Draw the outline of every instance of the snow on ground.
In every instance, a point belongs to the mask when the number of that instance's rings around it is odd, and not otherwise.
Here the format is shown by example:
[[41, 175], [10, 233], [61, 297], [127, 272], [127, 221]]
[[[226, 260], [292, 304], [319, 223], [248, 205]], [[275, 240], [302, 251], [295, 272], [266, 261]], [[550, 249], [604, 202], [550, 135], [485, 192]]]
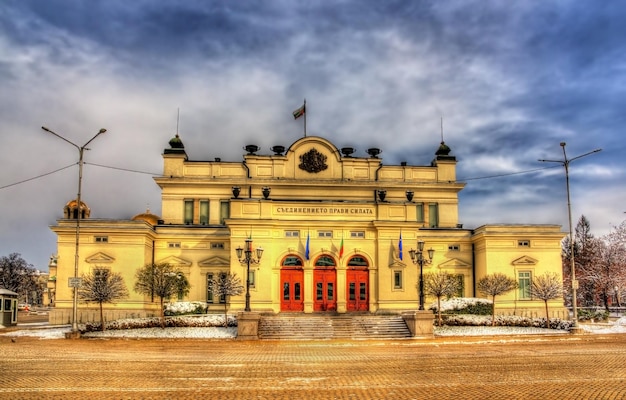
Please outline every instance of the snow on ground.
[[[91, 332], [82, 334], [82, 337], [95, 338], [186, 338], [209, 339], [236, 339], [237, 327], [168, 327], [164, 329], [158, 328], [128, 329], [122, 330], [110, 330], [103, 332]], [[434, 333], [436, 337], [465, 336], [486, 336], [536, 334], [567, 334], [567, 331], [541, 328], [521, 327], [458, 326], [435, 327]], [[13, 330], [5, 333], [0, 333], [0, 336], [20, 337], [37, 337], [43, 339], [65, 339], [65, 333], [71, 331], [71, 327], [67, 325], [61, 326], [52, 326], [44, 324], [19, 324], [18, 328], [23, 327], [24, 329]], [[586, 333], [593, 334], [603, 334], [626, 333], [626, 317], [622, 317], [616, 321], [608, 323], [579, 324]]]

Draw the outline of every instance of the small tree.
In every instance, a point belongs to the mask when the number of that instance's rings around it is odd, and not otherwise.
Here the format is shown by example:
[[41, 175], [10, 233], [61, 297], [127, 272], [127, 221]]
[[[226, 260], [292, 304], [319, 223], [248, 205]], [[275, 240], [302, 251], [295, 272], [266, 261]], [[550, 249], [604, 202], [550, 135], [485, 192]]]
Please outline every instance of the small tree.
[[134, 289], [137, 293], [151, 296], [153, 302], [154, 295], [158, 297], [160, 301], [160, 309], [161, 327], [165, 328], [164, 300], [168, 300], [176, 294], [182, 296], [188, 295], [190, 287], [189, 282], [182, 272], [167, 263], [162, 263], [158, 264], [148, 264], [137, 271]]
[[7, 256], [0, 257], [0, 287], [18, 293], [25, 302], [31, 301], [32, 293], [37, 290], [37, 286], [36, 282], [38, 273], [34, 266], [26, 262], [19, 253], [12, 253]]
[[122, 276], [118, 273], [111, 272], [108, 268], [95, 268], [90, 274], [82, 276], [82, 283], [78, 290], [78, 295], [81, 301], [99, 303], [101, 330], [105, 331], [105, 326], [103, 314], [103, 303], [113, 303], [117, 300], [124, 298], [128, 296], [128, 292]]
[[[217, 279], [212, 279], [209, 283], [209, 291], [217, 298], [229, 296], [236, 296], [242, 294], [244, 290], [244, 288], [239, 277], [235, 274], [220, 272]], [[225, 299], [224, 304], [224, 326], [228, 327], [227, 312], [227, 302]]]
[[546, 327], [550, 328], [550, 322], [548, 306], [548, 301], [554, 299], [563, 297], [563, 283], [559, 276], [555, 273], [546, 273], [542, 275], [534, 278], [530, 290], [531, 296], [543, 300], [545, 304], [546, 316]]
[[438, 325], [442, 326], [441, 307], [441, 297], [450, 297], [457, 293], [460, 288], [460, 281], [453, 275], [443, 271], [439, 271], [434, 273], [428, 273], [424, 275], [424, 290], [426, 294], [434, 296], [437, 298], [437, 303]]
[[496, 296], [503, 294], [517, 288], [518, 284], [515, 280], [501, 273], [495, 273], [486, 276], [479, 280], [477, 284], [478, 290], [484, 294], [492, 297], [493, 304], [492, 321], [492, 326], [495, 326], [495, 300]]

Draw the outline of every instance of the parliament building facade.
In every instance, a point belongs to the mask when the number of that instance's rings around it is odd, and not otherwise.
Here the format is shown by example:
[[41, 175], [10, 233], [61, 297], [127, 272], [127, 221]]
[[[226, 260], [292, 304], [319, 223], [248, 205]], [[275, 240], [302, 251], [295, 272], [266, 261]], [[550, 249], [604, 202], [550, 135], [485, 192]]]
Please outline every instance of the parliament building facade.
[[[158, 301], [133, 291], [136, 270], [150, 263], [173, 264], [191, 283], [190, 292], [177, 300], [207, 302], [210, 311], [223, 311], [225, 301], [230, 313], [244, 310], [245, 294], [218, 299], [210, 294], [208, 281], [227, 271], [239, 276], [245, 286], [248, 265], [238, 257], [237, 248], [244, 248], [250, 239], [252, 249], [263, 248], [262, 258], [250, 266], [250, 310], [265, 313], [307, 313], [336, 312], [397, 313], [418, 308], [419, 267], [408, 254], [423, 240], [425, 251], [434, 250], [432, 262], [423, 266], [424, 274], [441, 270], [456, 275], [461, 285], [459, 297], [486, 297], [475, 289], [478, 279], [500, 271], [519, 282], [520, 288], [496, 298], [496, 313], [544, 316], [544, 302], [531, 297], [529, 289], [533, 277], [548, 272], [561, 275], [561, 239], [565, 236], [558, 225], [495, 224], [465, 229], [458, 219], [459, 195], [465, 184], [456, 180], [456, 159], [442, 141], [430, 165], [383, 165], [379, 149], [368, 149], [366, 157], [354, 156], [354, 148], [340, 148], [322, 137], [304, 136], [288, 147], [274, 146], [271, 154], [257, 154], [258, 146], [248, 145], [242, 161], [190, 161], [177, 134], [163, 153], [163, 175], [153, 178], [161, 190], [161, 217], [147, 211], [129, 220], [90, 218], [89, 206], [72, 201], [65, 206], [64, 217], [51, 227], [58, 237], [58, 250], [49, 267], [54, 303], [49, 322], [62, 324], [70, 322], [72, 311], [72, 290], [67, 283], [74, 275], [77, 212], [81, 212], [80, 233], [79, 276], [97, 268], [107, 268], [122, 275], [129, 290], [129, 297], [113, 304], [104, 304], [107, 319], [158, 315]], [[79, 322], [96, 319], [97, 306], [79, 303]], [[551, 316], [567, 318], [562, 299], [550, 301]], [[426, 297], [426, 308], [435, 299]]]

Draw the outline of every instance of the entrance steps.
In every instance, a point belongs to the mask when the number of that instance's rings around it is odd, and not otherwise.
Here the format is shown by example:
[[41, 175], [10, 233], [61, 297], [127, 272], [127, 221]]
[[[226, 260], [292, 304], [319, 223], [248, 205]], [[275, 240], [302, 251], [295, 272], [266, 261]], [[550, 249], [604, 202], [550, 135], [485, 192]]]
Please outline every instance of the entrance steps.
[[350, 314], [318, 314], [283, 313], [275, 315], [262, 315], [259, 322], [259, 339], [290, 339], [294, 340], [309, 339], [398, 339], [411, 337], [411, 333], [402, 316], [396, 315]]

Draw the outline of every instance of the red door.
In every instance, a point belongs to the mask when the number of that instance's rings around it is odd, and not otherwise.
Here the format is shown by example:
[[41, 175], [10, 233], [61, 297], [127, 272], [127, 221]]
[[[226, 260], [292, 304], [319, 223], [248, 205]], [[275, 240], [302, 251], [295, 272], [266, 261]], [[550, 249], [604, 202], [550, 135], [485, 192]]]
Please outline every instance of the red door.
[[303, 287], [303, 270], [299, 269], [281, 269], [281, 311], [304, 311], [303, 300], [304, 296], [302, 291]]
[[347, 311], [369, 311], [369, 305], [368, 276], [368, 270], [347, 270], [346, 276], [347, 278]]
[[336, 292], [336, 269], [316, 269], [314, 272], [314, 311], [335, 311], [337, 307]]

